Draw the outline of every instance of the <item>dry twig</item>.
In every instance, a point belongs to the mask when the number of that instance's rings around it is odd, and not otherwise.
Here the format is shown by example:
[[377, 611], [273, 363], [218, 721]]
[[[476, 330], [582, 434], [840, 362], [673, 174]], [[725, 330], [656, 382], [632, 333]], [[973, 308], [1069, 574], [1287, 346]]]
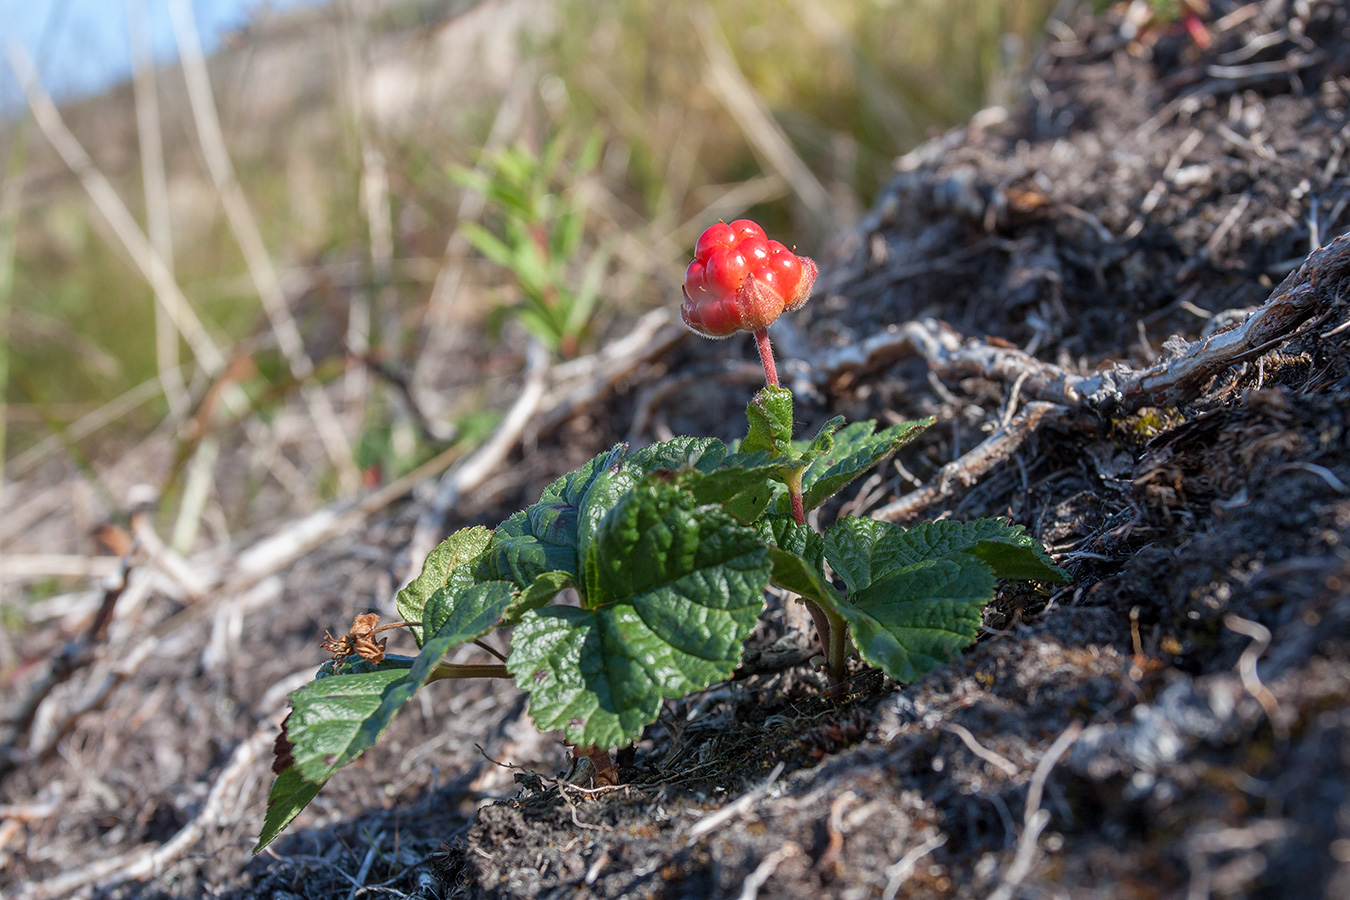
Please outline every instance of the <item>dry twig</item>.
[[1022, 383], [1021, 393], [1030, 398], [1069, 407], [1122, 414], [1148, 407], [1176, 407], [1199, 396], [1211, 379], [1233, 365], [1262, 354], [1282, 342], [1322, 308], [1335, 302], [1338, 285], [1350, 278], [1350, 236], [1342, 236], [1309, 255], [1303, 265], [1280, 284], [1267, 301], [1238, 326], [1180, 347], [1172, 356], [1142, 370], [1120, 366], [1086, 376], [1053, 364], [1042, 362], [1017, 349], [966, 339], [946, 324], [928, 318], [896, 327], [851, 346], [828, 351], [813, 361], [814, 380], [822, 384], [836, 381], [859, 369], [875, 367], [910, 354], [922, 356], [940, 377], [952, 381], [974, 377]]
[[1004, 873], [999, 885], [990, 896], [989, 900], [1011, 900], [1017, 888], [1029, 873], [1034, 862], [1039, 838], [1050, 821], [1050, 812], [1041, 806], [1044, 789], [1051, 771], [1082, 733], [1083, 725], [1076, 721], [1068, 726], [1048, 748], [1033, 773], [1025, 806], [1023, 830], [1018, 840], [1014, 859]]
[[957, 486], [968, 487], [973, 485], [985, 474], [997, 465], [1010, 457], [1047, 417], [1058, 418], [1066, 412], [1065, 408], [1054, 403], [1036, 402], [1030, 404], [982, 442], [964, 455], [942, 467], [936, 483], [917, 489], [890, 503], [871, 512], [870, 517], [884, 521], [899, 521], [906, 520], [954, 494]]
[[300, 382], [302, 395], [330, 460], [335, 469], [344, 494], [354, 494], [361, 482], [350, 444], [322, 387], [314, 378], [314, 365], [307, 353], [274, 266], [238, 180], [225, 145], [191, 6], [186, 0], [172, 0], [170, 7], [193, 117], [207, 167], [221, 199], [228, 220], [291, 374]]

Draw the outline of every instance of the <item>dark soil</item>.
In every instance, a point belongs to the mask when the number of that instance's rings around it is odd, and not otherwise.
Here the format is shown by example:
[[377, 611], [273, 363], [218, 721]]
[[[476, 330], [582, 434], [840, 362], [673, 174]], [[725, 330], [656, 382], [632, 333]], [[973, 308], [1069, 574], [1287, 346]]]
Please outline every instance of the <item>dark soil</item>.
[[[810, 652], [797, 615], [774, 598], [740, 678], [669, 706], [632, 752], [619, 755], [625, 785], [598, 789], [557, 777], [569, 768], [557, 736], [534, 733], [520, 694], [506, 684], [476, 684], [410, 704], [376, 748], [336, 777], [273, 851], [247, 862], [268, 779], [261, 759], [226, 820], [157, 876], [100, 890], [98, 896], [611, 898], [1204, 897], [1338, 898], [1350, 896], [1350, 299], [1350, 278], [1322, 285], [1323, 310], [1293, 335], [1223, 373], [1185, 407], [1122, 412], [1075, 409], [1039, 429], [1008, 460], [925, 516], [1005, 515], [1029, 527], [1073, 576], [1068, 587], [1008, 586], [989, 609], [980, 643], [917, 684], [899, 685], [858, 668], [845, 704], [828, 704], [809, 665], [774, 665]], [[786, 356], [805, 361], [916, 318], [939, 318], [967, 337], [1011, 345], [1075, 371], [1154, 362], [1173, 336], [1189, 342], [1239, 321], [1309, 254], [1349, 228], [1350, 7], [1330, 0], [1211, 1], [1207, 50], [1178, 25], [1138, 31], [1119, 4], [1100, 18], [1060, 27], [1038, 61], [1025, 104], [1006, 117], [986, 116], [903, 157], [898, 176], [825, 266], [815, 301], [776, 336]], [[246, 614], [228, 667], [202, 657], [219, 622], [187, 628], [99, 711], [83, 718], [55, 757], [8, 772], [0, 800], [66, 805], [26, 825], [2, 874], [8, 890], [170, 837], [195, 814], [234, 747], [258, 726], [267, 689], [316, 654], [315, 637], [390, 594], [417, 509], [415, 504], [291, 568], [281, 589], [288, 601]], [[500, 519], [558, 473], [625, 436], [636, 414], [650, 424], [639, 440], [686, 432], [731, 436], [752, 386], [725, 364], [750, 344], [689, 342], [531, 453], [527, 473], [480, 490], [447, 526]], [[815, 382], [804, 419], [937, 416], [938, 424], [847, 502], [856, 515], [881, 507], [981, 441], [1017, 403], [1015, 384], [974, 378], [944, 385], [912, 357]], [[706, 371], [699, 401], [645, 407], [644, 383]], [[783, 370], [808, 385], [814, 374], [789, 358]]]

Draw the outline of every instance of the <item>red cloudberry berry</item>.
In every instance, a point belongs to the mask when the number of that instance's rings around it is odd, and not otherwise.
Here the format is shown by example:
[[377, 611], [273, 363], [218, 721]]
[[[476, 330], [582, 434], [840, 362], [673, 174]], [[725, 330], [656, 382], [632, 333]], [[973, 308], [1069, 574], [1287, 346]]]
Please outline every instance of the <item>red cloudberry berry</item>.
[[754, 333], [762, 331], [784, 312], [799, 309], [808, 298], [817, 273], [816, 264], [807, 257], [799, 256], [778, 241], [768, 240], [762, 228], [752, 221], [743, 219], [728, 224], [719, 222], [705, 230], [696, 243], [696, 255], [686, 271], [683, 289], [685, 299], [681, 309], [682, 319], [689, 328], [706, 337], [723, 338], [740, 331]]

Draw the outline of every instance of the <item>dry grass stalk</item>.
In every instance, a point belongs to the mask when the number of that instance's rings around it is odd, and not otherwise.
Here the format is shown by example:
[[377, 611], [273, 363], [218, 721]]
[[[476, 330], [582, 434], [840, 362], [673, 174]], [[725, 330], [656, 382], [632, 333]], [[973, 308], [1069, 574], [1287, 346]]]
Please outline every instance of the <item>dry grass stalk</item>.
[[828, 233], [834, 230], [834, 204], [828, 192], [793, 149], [786, 135], [773, 119], [760, 98], [746, 80], [725, 45], [712, 12], [705, 7], [695, 17], [695, 23], [708, 59], [708, 83], [740, 127], [750, 145], [792, 188], [808, 214], [807, 219], [819, 232]]
[[321, 440], [338, 477], [340, 489], [346, 496], [356, 492], [361, 482], [349, 441], [326, 394], [314, 378], [314, 365], [307, 352], [256, 221], [239, 184], [224, 141], [192, 9], [187, 0], [174, 0], [170, 6], [194, 121], [209, 172], [222, 201], [225, 213], [290, 372], [300, 383], [303, 396]]
[[[419, 330], [425, 337], [413, 367], [410, 390], [416, 405], [427, 412], [430, 426], [444, 432], [439, 401], [432, 390], [437, 374], [435, 369], [449, 353], [450, 338], [456, 331], [456, 302], [464, 272], [464, 260], [470, 249], [467, 239], [457, 227], [448, 239]], [[478, 174], [486, 173], [490, 159], [507, 145], [520, 128], [527, 96], [534, 84], [534, 74], [529, 67], [523, 67], [499, 107], [474, 170]], [[485, 209], [486, 197], [474, 191], [464, 191], [454, 219], [459, 224], [476, 221]]]
[[163, 258], [159, 255], [112, 186], [64, 123], [55, 105], [40, 85], [37, 72], [27, 54], [18, 45], [7, 46], [8, 60], [24, 90], [35, 120], [49, 142], [76, 176], [138, 269], [153, 288], [165, 311], [207, 372], [213, 375], [224, 369], [225, 357], [209, 336]]
[[[174, 253], [155, 70], [148, 43], [145, 0], [127, 0], [129, 40], [134, 60], [133, 89], [146, 208], [146, 227], [151, 244], [172, 274]], [[179, 366], [178, 334], [165, 314], [166, 302], [162, 300], [155, 303], [156, 359], [160, 382], [174, 416], [180, 416], [186, 411], [189, 399]]]

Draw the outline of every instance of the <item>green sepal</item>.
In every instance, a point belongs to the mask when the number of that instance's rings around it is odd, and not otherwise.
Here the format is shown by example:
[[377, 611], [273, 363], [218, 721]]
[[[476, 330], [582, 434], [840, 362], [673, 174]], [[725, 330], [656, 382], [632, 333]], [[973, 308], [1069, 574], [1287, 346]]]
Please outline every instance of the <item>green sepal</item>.
[[793, 396], [789, 390], [771, 385], [762, 388], [747, 406], [748, 433], [740, 447], [740, 451], [750, 453], [764, 451], [775, 457], [790, 458], [795, 455], [792, 445], [793, 415]]
[[667, 474], [657, 473], [636, 484], [601, 521], [583, 552], [586, 607], [550, 607], [525, 612], [514, 631], [507, 671], [531, 694], [531, 716], [540, 729], [562, 728], [572, 744], [617, 747], [633, 741], [658, 714], [663, 699], [679, 697], [731, 675], [761, 609], [771, 566], [763, 540], [716, 505], [701, 506]]
[[815, 435], [803, 450], [803, 457], [812, 460], [821, 455], [830, 453], [834, 445], [834, 434], [845, 425], [846, 419], [842, 416], [836, 416], [823, 424]]
[[[421, 622], [426, 601], [437, 591], [445, 587], [453, 580], [465, 586], [474, 580], [467, 565], [482, 553], [492, 539], [493, 532], [482, 526], [472, 526], [455, 532], [433, 549], [425, 561], [420, 575], [397, 593], [396, 605], [399, 615], [407, 622]], [[423, 628], [415, 626], [410, 628], [420, 648], [423, 640]]]

